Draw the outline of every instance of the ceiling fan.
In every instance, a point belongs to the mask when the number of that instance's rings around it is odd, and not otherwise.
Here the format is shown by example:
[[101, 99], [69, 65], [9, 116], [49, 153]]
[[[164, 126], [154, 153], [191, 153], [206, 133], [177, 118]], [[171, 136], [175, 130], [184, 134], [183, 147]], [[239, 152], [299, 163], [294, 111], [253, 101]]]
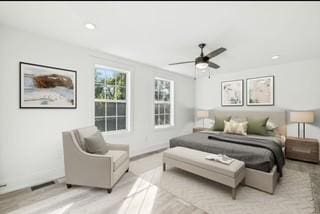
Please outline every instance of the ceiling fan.
[[220, 66], [214, 63], [209, 61], [212, 58], [226, 51], [226, 50], [227, 49], [222, 47], [215, 50], [204, 56], [203, 49], [206, 45], [205, 43], [202, 43], [198, 45], [201, 49], [201, 53], [199, 57], [195, 58], [195, 60], [193, 61], [189, 61], [174, 63], [168, 64], [171, 65], [175, 65], [191, 63], [195, 63], [196, 68], [202, 70], [208, 67], [215, 68], [213, 69], [218, 69]]

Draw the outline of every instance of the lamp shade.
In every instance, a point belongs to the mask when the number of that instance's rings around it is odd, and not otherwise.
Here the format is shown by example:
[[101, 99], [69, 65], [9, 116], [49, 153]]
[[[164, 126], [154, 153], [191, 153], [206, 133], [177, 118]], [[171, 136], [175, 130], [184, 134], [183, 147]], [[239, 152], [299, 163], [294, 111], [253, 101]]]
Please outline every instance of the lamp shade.
[[290, 112], [290, 120], [291, 122], [306, 123], [313, 123], [314, 121], [314, 112], [306, 111], [304, 112]]
[[209, 116], [209, 112], [207, 111], [201, 110], [203, 111], [198, 111], [196, 112], [196, 116], [199, 118], [208, 118]]

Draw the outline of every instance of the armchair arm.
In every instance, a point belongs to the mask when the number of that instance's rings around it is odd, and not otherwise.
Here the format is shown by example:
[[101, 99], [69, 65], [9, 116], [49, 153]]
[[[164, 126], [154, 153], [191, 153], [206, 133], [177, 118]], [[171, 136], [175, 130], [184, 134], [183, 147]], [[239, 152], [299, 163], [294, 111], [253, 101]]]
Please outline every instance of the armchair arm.
[[115, 144], [107, 143], [109, 149], [112, 150], [128, 151], [129, 153], [129, 145], [127, 144]]

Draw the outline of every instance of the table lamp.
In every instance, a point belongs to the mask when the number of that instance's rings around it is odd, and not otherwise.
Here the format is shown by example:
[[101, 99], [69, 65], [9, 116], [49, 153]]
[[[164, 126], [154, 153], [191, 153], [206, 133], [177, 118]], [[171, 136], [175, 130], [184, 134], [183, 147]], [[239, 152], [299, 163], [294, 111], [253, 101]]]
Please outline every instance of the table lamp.
[[196, 114], [197, 118], [202, 118], [203, 120], [203, 129], [204, 127], [204, 120], [209, 117], [209, 112], [204, 110], [199, 110], [201, 111], [197, 111]]
[[308, 111], [296, 111], [294, 112], [290, 112], [290, 121], [298, 123], [298, 137], [301, 138], [300, 127], [300, 123], [304, 124], [303, 125], [303, 138], [305, 138], [305, 123], [313, 123], [314, 121], [314, 112]]

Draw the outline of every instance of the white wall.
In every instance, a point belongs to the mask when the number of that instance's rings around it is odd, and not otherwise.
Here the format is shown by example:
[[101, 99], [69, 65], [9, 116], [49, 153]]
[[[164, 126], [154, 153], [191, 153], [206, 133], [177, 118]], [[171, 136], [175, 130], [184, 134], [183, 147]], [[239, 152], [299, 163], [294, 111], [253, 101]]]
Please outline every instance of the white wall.
[[[61, 131], [94, 124], [94, 64], [106, 65], [131, 71], [131, 102], [131, 132], [119, 135], [106, 135], [106, 141], [113, 143], [125, 143], [130, 144], [131, 156], [167, 146], [169, 138], [186, 133], [190, 133], [193, 125], [194, 91], [194, 80], [190, 78], [150, 66], [99, 52], [86, 49], [6, 27], [0, 25], [0, 95], [1, 99], [0, 112], [0, 184], [7, 184], [7, 187], [0, 189], [0, 193], [6, 192], [44, 182], [64, 176], [62, 141]], [[19, 109], [19, 61], [27, 62], [77, 70], [78, 78], [78, 108], [72, 110], [56, 109]], [[175, 80], [175, 127], [156, 131], [153, 126], [153, 80], [155, 76]]]
[[[314, 124], [306, 126], [306, 136], [308, 137], [320, 139], [320, 62], [320, 58], [316, 59], [313, 59], [291, 63], [241, 71], [232, 73], [218, 74], [220, 72], [210, 79], [203, 77], [196, 81], [196, 108], [203, 109], [221, 108], [221, 81], [251, 78], [255, 77], [271, 75], [275, 75], [275, 107], [249, 107], [245, 106], [241, 107], [232, 107], [238, 109], [262, 109], [283, 108], [289, 110], [314, 110], [316, 113], [316, 120]], [[297, 136], [297, 124], [288, 124], [288, 136]], [[233, 109], [228, 107], [222, 107], [228, 109]], [[209, 122], [207, 122], [206, 126], [209, 126]]]

